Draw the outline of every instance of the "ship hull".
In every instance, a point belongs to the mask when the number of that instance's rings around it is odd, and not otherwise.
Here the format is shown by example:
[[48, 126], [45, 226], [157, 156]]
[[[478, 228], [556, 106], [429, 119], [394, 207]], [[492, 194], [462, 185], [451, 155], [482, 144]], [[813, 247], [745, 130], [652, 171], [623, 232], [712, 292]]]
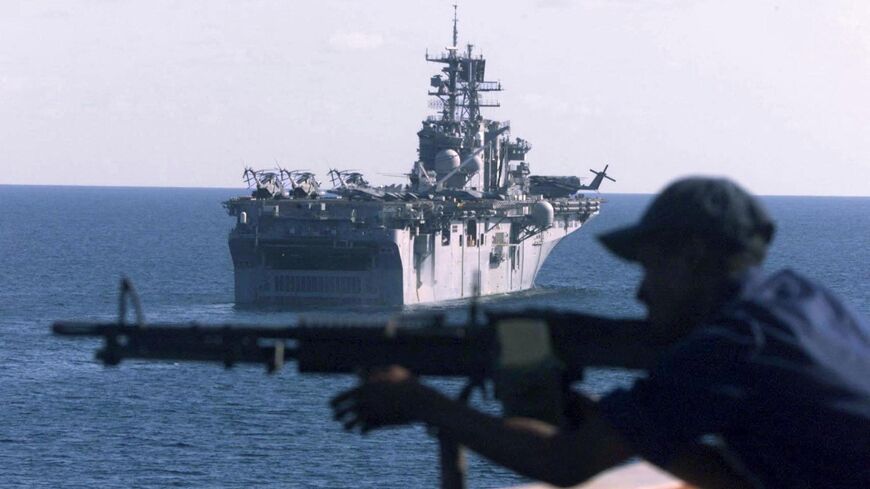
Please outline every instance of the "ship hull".
[[566, 217], [547, 229], [530, 234], [522, 239], [511, 239], [511, 223], [486, 220], [471, 223], [466, 220], [452, 222], [444, 233], [422, 233], [414, 229], [342, 230], [329, 237], [302, 236], [264, 239], [249, 235], [230, 235], [230, 248], [235, 267], [235, 302], [239, 305], [277, 305], [299, 307], [323, 305], [355, 305], [398, 306], [459, 299], [480, 295], [504, 294], [533, 288], [538, 272], [550, 253], [562, 239], [582, 226], [584, 220]]

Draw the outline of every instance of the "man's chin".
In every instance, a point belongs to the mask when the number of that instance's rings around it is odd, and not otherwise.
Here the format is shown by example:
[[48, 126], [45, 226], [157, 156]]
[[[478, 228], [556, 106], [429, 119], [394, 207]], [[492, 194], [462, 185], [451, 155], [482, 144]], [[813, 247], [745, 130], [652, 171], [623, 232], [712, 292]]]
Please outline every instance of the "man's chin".
[[679, 339], [686, 334], [686, 329], [687, 321], [685, 318], [659, 315], [653, 313], [649, 313], [646, 320], [648, 321], [650, 334], [658, 342], [671, 342]]
[[672, 318], [669, 317], [670, 315], [663, 313], [667, 311], [661, 311], [647, 307], [646, 321], [655, 329], [658, 329], [667, 326], [672, 323]]

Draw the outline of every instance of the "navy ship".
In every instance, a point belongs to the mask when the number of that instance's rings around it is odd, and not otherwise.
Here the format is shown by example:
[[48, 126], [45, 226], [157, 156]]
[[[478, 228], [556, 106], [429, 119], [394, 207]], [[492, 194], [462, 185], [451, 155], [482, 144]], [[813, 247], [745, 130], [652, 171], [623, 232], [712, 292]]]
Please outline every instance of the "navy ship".
[[359, 171], [329, 171], [333, 189], [323, 190], [313, 173], [302, 171], [246, 169], [244, 174], [252, 193], [223, 203], [236, 223], [228, 238], [234, 267], [236, 305], [284, 305], [301, 306], [322, 304], [405, 305], [521, 291], [533, 287], [537, 273], [556, 245], [601, 211], [601, 199], [580, 192], [596, 190], [607, 176], [607, 166], [586, 186], [575, 176], [531, 176], [526, 156], [532, 148], [527, 140], [511, 137], [511, 123], [484, 118], [481, 109], [500, 106], [485, 95], [503, 90], [500, 82], [486, 80], [486, 60], [473, 52], [473, 45], [458, 46], [457, 18], [454, 14], [452, 44], [438, 55], [426, 54], [426, 60], [442, 67], [429, 81], [430, 106], [438, 112], [426, 118], [418, 132], [418, 156], [407, 175], [407, 184], [374, 188]]

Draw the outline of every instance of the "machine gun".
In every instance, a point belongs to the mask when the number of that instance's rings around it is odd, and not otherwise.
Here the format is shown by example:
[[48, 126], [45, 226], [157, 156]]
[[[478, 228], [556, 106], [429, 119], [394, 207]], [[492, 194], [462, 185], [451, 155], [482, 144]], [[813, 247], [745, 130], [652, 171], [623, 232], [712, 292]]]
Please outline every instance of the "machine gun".
[[[582, 379], [587, 367], [611, 367], [644, 370], [652, 365], [661, 346], [651, 338], [644, 321], [607, 319], [589, 315], [531, 310], [518, 312], [478, 314], [476, 303], [471, 306], [471, 322], [464, 324], [447, 324], [442, 315], [419, 320], [395, 320], [379, 324], [334, 324], [301, 322], [288, 327], [269, 327], [245, 325], [145, 324], [138, 299], [129, 281], [122, 280], [118, 321], [102, 323], [63, 321], [54, 322], [52, 329], [57, 336], [100, 337], [105, 341], [95, 356], [106, 365], [116, 365], [127, 359], [218, 362], [227, 367], [243, 363], [263, 364], [272, 373], [288, 361], [296, 361], [299, 372], [350, 374], [383, 366], [400, 365], [421, 376], [460, 377], [468, 381], [459, 397], [466, 402], [473, 389], [492, 381], [506, 414], [533, 417], [557, 424], [564, 422], [564, 395], [571, 383]], [[442, 487], [464, 487], [459, 447], [441, 437]], [[133, 324], [126, 322], [126, 296], [132, 300], [138, 318]]]

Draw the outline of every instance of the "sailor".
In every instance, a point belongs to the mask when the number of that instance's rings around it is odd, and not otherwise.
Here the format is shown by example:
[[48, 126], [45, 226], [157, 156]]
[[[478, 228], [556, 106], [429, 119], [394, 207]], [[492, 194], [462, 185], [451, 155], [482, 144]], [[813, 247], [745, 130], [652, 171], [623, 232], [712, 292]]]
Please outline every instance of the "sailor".
[[788, 269], [765, 277], [758, 271], [775, 228], [760, 203], [731, 181], [715, 178], [686, 178], [671, 184], [655, 199], [637, 224], [600, 236], [602, 243], [617, 256], [641, 264], [644, 273], [637, 297], [647, 308], [648, 322], [654, 333], [670, 341], [655, 366], [629, 389], [619, 389], [596, 401], [577, 393], [580, 402], [569, 403], [583, 421], [578, 427], [562, 428], [529, 419], [493, 417], [463, 405], [418, 382], [406, 369], [395, 367], [373, 373], [363, 384], [334, 398], [335, 415], [349, 429], [365, 431], [390, 425], [422, 422], [497, 463], [526, 476], [564, 486], [576, 484], [637, 455], [700, 487], [831, 488], [870, 487], [870, 327], [829, 290]]

